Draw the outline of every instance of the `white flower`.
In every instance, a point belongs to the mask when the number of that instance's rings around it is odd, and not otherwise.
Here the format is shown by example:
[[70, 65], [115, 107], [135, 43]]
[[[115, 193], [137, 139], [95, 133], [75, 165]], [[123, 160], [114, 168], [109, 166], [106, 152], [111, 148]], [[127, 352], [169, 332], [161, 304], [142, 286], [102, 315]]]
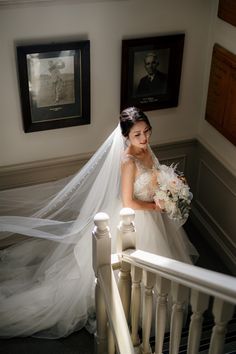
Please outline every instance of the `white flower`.
[[168, 200], [165, 204], [165, 208], [168, 213], [174, 214], [176, 211], [176, 203], [173, 202], [169, 200], [169, 202]]
[[165, 165], [160, 165], [157, 175], [158, 188], [155, 193], [154, 200], [157, 205], [159, 200], [164, 201], [165, 210], [168, 216], [172, 219], [177, 221], [181, 221], [181, 225], [185, 222], [188, 217], [190, 208], [190, 204], [192, 199], [192, 194], [189, 188], [183, 175], [179, 176], [176, 172], [176, 165], [167, 166]]

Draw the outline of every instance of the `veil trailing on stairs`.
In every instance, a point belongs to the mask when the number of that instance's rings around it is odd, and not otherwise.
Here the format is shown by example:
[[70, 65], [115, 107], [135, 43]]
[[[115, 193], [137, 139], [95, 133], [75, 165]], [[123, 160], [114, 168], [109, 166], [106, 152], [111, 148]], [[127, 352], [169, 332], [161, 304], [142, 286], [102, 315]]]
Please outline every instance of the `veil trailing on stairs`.
[[[92, 330], [91, 325], [95, 321], [90, 321], [94, 316], [94, 274], [92, 266], [92, 240], [93, 218], [97, 212], [106, 212], [110, 217], [109, 225], [112, 237], [112, 252], [115, 252], [116, 234], [116, 229], [119, 219], [119, 213], [122, 206], [120, 198], [120, 167], [124, 149], [124, 139], [118, 126], [83, 168], [74, 176], [58, 181], [29, 187], [10, 190], [0, 192], [0, 239], [19, 234], [29, 236], [26, 241], [14, 245], [0, 251], [0, 336], [6, 337], [35, 335], [39, 337], [56, 338], [65, 336], [76, 330], [86, 326]], [[136, 241], [136, 248], [192, 264], [191, 255], [198, 254], [188, 239], [183, 229], [178, 227], [168, 219], [168, 216], [154, 210], [135, 210], [135, 225], [137, 230]], [[144, 171], [143, 178], [150, 177], [150, 169]], [[139, 182], [140, 193], [144, 186]], [[155, 166], [159, 166], [158, 159]]]
[[102, 211], [107, 212], [110, 216], [115, 215], [113, 224], [117, 225], [121, 203], [119, 199], [120, 191], [120, 165], [124, 144], [119, 125], [81, 170], [74, 176], [57, 181], [33, 186], [9, 190], [0, 192], [0, 240], [14, 234], [20, 234], [28, 236], [26, 240], [0, 251], [0, 336], [6, 337], [35, 335], [39, 337], [56, 338], [65, 336], [76, 330], [89, 325], [88, 319], [94, 315], [94, 275], [92, 267], [92, 239], [93, 219], [96, 213]]

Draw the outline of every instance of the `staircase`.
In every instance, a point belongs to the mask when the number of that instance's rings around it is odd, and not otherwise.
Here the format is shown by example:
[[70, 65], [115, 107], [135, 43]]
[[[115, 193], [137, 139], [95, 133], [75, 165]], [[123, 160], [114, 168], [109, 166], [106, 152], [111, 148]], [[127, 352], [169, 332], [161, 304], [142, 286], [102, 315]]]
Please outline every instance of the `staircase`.
[[[121, 214], [121, 222], [118, 227], [118, 236], [119, 242], [118, 261], [111, 257], [110, 250], [110, 237], [108, 225], [108, 216], [102, 212], [95, 216], [95, 228], [93, 234], [93, 263], [96, 279], [96, 310], [97, 314], [96, 353], [100, 354], [109, 353], [131, 354], [132, 353], [149, 354], [153, 353], [158, 354], [166, 353], [173, 354], [185, 353], [189, 354], [206, 353], [213, 354], [236, 353], [235, 327], [236, 281], [234, 277], [211, 271], [139, 250], [135, 248], [134, 212], [130, 209], [122, 209]], [[112, 268], [119, 268], [118, 287]], [[172, 315], [170, 325], [166, 327], [168, 314]], [[190, 315], [186, 318], [186, 308], [190, 309]], [[157, 305], [153, 316], [153, 303]], [[154, 327], [155, 337], [151, 336]], [[166, 332], [166, 328], [170, 328], [170, 333]], [[140, 315], [142, 319], [140, 332]], [[153, 317], [156, 319], [153, 327]]]
[[[228, 323], [226, 335], [225, 334], [224, 354], [236, 354], [236, 312], [230, 322]], [[202, 330], [202, 334], [200, 342], [198, 354], [207, 354], [209, 349], [211, 337], [211, 332], [214, 325], [214, 319], [206, 318], [203, 323]], [[179, 354], [187, 354], [187, 344], [189, 331], [188, 328], [189, 323], [182, 331], [181, 340], [179, 350]], [[164, 341], [162, 354], [169, 354], [169, 349], [170, 333], [168, 332], [165, 336]], [[155, 348], [155, 338], [151, 336], [150, 343], [153, 353]]]
[[[31, 353], [36, 354], [94, 354], [94, 336], [84, 329], [65, 338], [61, 338], [56, 340], [51, 340], [35, 338], [22, 338], [0, 339], [0, 354], [27, 354]], [[185, 228], [188, 235], [193, 243], [197, 240], [196, 246], [200, 253], [200, 257], [197, 265], [206, 268], [227, 274], [230, 274], [229, 270], [222, 264], [218, 256], [211, 249], [209, 258], [209, 247], [205, 243], [205, 241], [191, 223], [187, 222]], [[212, 307], [213, 299], [211, 296], [209, 309], [204, 312], [204, 319], [202, 327], [202, 333], [198, 353], [207, 354], [209, 350], [211, 335], [214, 324], [214, 319], [212, 315]], [[224, 343], [224, 354], [236, 354], [236, 313], [228, 323]], [[182, 331], [179, 349], [179, 354], [187, 354], [187, 346], [189, 330], [190, 316], [188, 316], [186, 323]], [[166, 332], [164, 337], [162, 354], [169, 354], [169, 350], [170, 332]], [[149, 340], [152, 351], [153, 353], [155, 349], [155, 338], [152, 334]], [[142, 332], [140, 329], [138, 333], [141, 341], [142, 341]], [[115, 261], [114, 264], [120, 267], [120, 263]]]

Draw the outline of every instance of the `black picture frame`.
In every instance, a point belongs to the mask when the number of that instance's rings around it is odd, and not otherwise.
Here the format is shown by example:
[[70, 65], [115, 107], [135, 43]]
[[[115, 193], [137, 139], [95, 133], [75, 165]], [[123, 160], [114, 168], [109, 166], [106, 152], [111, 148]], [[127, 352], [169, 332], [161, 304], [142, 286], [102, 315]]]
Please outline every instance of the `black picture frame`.
[[85, 41], [62, 43], [44, 44], [16, 47], [18, 68], [18, 73], [21, 104], [23, 120], [23, 126], [25, 133], [81, 125], [90, 124], [90, 40], [83, 40]]
[[[135, 106], [145, 111], [155, 110], [172, 107], [176, 107], [178, 103], [182, 63], [185, 34], [184, 33], [136, 39], [122, 39], [121, 86], [121, 101], [120, 106], [121, 110], [131, 106]], [[148, 67], [155, 61], [155, 67], [158, 71], [150, 85], [147, 81]]]

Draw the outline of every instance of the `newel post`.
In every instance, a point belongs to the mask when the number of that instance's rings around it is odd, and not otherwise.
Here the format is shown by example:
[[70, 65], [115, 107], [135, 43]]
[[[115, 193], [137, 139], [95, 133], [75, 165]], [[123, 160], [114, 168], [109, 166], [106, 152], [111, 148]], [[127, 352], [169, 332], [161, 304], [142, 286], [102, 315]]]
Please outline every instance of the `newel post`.
[[[129, 208], [123, 208], [120, 212], [120, 216], [121, 220], [117, 228], [117, 254], [129, 249], [135, 248], [135, 232], [134, 223], [135, 213], [133, 209]], [[119, 273], [118, 286], [123, 306], [127, 321], [129, 321], [130, 308], [131, 290], [131, 275], [130, 273], [131, 267], [129, 263], [122, 261]]]
[[96, 354], [102, 354], [107, 353], [107, 317], [105, 304], [103, 295], [100, 286], [98, 272], [99, 274], [99, 269], [102, 265], [111, 264], [111, 237], [108, 226], [109, 216], [105, 213], [97, 213], [94, 218], [95, 227], [92, 233], [92, 244], [93, 266], [94, 271], [96, 279], [95, 294], [95, 304], [96, 310], [97, 326], [95, 336], [95, 350]]

